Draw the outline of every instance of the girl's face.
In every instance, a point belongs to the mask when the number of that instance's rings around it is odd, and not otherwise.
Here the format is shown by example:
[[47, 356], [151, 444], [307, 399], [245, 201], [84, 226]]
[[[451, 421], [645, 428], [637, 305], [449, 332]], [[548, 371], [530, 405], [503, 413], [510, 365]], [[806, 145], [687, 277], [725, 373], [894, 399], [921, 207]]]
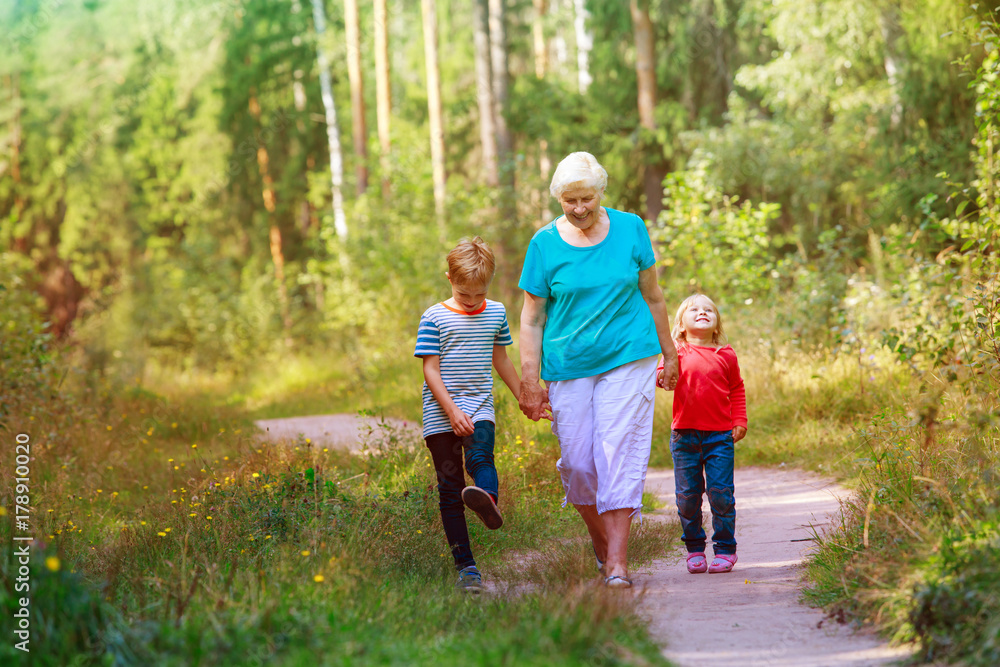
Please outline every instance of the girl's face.
[[681, 324], [684, 332], [697, 338], [710, 338], [717, 331], [718, 321], [718, 314], [714, 306], [707, 298], [700, 296], [694, 299], [683, 313]]
[[597, 211], [600, 207], [601, 193], [594, 188], [586, 187], [570, 187], [563, 192], [559, 199], [561, 206], [567, 220], [572, 224], [580, 229], [588, 229], [597, 219]]

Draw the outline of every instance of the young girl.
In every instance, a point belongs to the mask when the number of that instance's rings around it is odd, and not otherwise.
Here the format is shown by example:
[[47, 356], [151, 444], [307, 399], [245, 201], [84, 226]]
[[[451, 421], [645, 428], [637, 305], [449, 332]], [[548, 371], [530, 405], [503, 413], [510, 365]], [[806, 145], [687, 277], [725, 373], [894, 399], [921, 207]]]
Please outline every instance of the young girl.
[[[712, 300], [701, 294], [687, 297], [678, 308], [672, 333], [678, 351], [680, 378], [674, 391], [672, 428], [670, 441], [675, 473], [676, 502], [688, 553], [687, 568], [690, 573], [729, 573], [736, 562], [734, 475], [734, 444], [743, 438], [747, 431], [747, 416], [744, 386], [735, 352], [725, 341], [720, 313]], [[705, 560], [706, 534], [702, 526], [702, 498], [707, 488], [712, 514], [714, 558], [709, 566]], [[663, 372], [657, 374], [657, 384], [662, 387]]]

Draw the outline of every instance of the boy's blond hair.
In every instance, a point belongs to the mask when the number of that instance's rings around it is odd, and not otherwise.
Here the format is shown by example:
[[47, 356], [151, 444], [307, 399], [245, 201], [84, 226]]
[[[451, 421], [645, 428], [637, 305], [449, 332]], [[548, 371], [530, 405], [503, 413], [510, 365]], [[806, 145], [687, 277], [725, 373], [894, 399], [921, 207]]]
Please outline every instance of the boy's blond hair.
[[495, 260], [493, 252], [481, 237], [477, 236], [471, 239], [462, 238], [456, 246], [447, 256], [449, 277], [453, 284], [485, 287], [489, 285], [495, 273]]
[[725, 343], [727, 340], [723, 330], [723, 326], [722, 317], [717, 306], [712, 299], [703, 294], [698, 293], [690, 296], [683, 300], [678, 308], [675, 317], [671, 335], [674, 340], [683, 343], [687, 343], [686, 333], [682, 328], [682, 318], [687, 309], [691, 306], [695, 299], [699, 298], [703, 298], [710, 304], [716, 315], [717, 321], [716, 328], [712, 336], [712, 342], [717, 345]]

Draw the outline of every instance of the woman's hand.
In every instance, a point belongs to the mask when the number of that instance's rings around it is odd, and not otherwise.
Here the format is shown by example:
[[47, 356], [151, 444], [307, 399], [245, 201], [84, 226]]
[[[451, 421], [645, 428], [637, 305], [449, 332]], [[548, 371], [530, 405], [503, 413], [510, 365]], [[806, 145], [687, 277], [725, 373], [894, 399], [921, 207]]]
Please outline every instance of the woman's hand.
[[523, 413], [530, 419], [534, 421], [544, 418], [551, 419], [551, 409], [549, 404], [547, 387], [544, 388], [536, 382], [522, 382], [519, 398], [519, 405]]
[[664, 359], [664, 366], [659, 372], [657, 378], [657, 385], [669, 391], [673, 391], [676, 388], [679, 377], [676, 355], [673, 359]]

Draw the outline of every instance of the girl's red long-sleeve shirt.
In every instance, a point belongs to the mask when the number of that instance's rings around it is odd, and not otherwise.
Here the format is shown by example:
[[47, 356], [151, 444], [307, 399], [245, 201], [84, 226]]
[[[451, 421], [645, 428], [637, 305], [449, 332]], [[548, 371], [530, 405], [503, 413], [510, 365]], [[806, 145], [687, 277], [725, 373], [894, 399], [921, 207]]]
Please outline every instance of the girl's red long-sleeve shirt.
[[700, 346], [681, 343], [677, 346], [679, 362], [679, 380], [674, 391], [672, 429], [693, 429], [709, 431], [728, 431], [737, 426], [747, 427], [746, 397], [744, 385], [735, 351], [728, 345], [718, 348]]

